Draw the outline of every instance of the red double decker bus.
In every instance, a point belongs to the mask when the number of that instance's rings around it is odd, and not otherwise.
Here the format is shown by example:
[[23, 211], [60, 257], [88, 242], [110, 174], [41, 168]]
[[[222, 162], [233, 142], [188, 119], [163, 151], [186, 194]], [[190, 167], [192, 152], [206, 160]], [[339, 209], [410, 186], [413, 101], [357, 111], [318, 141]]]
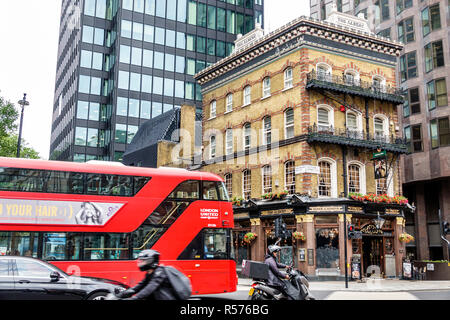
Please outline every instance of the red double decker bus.
[[195, 172], [173, 168], [152, 169], [100, 163], [82, 163], [4, 158], [0, 158], [0, 255], [21, 255], [35, 257], [50, 262], [68, 273], [112, 279], [133, 287], [143, 276], [137, 268], [135, 260], [140, 251], [151, 248], [160, 251], [162, 264], [175, 266], [190, 278], [194, 295], [236, 291], [237, 280], [235, 261], [231, 259], [231, 230], [234, 224], [232, 206], [221, 178], [211, 173]]

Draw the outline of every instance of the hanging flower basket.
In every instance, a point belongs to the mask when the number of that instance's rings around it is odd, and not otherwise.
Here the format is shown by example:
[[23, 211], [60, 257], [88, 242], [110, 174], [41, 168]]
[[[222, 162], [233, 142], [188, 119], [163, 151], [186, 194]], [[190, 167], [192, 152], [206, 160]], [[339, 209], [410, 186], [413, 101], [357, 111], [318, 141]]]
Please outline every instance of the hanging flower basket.
[[393, 204], [398, 204], [403, 205], [408, 204], [408, 200], [406, 197], [398, 195], [393, 197], [391, 197], [385, 194], [379, 195], [372, 193], [364, 195], [359, 193], [349, 193], [349, 197], [354, 200], [362, 202], [384, 203]]
[[240, 206], [244, 203], [243, 202], [244, 199], [240, 197], [235, 197], [233, 198], [232, 199], [232, 205], [239, 206]]
[[303, 232], [296, 231], [292, 233], [292, 237], [297, 240], [304, 241], [306, 240], [306, 237]]
[[249, 232], [244, 235], [244, 239], [243, 239], [245, 243], [249, 244], [253, 242], [256, 239], [257, 235], [258, 234], [251, 232]]
[[408, 243], [412, 241], [414, 241], [414, 237], [411, 235], [407, 233], [403, 233], [399, 235], [399, 239], [401, 242]]

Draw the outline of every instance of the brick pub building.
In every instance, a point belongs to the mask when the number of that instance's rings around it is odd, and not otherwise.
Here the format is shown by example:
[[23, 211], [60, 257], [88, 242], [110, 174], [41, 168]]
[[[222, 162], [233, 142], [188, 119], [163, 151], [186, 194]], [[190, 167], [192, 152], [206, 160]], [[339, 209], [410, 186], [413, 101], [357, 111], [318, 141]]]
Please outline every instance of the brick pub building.
[[[405, 219], [412, 207], [402, 202], [401, 175], [399, 156], [408, 150], [398, 125], [397, 106], [404, 102], [400, 91], [396, 89], [396, 59], [403, 47], [400, 43], [376, 36], [368, 31], [366, 20], [334, 11], [326, 22], [301, 17], [268, 34], [258, 28], [235, 41], [235, 52], [196, 74], [195, 78], [202, 87], [203, 101], [203, 165], [200, 170], [213, 172], [223, 177], [235, 205], [235, 225], [233, 240], [236, 258], [239, 264], [243, 259], [263, 260], [266, 248], [277, 240], [274, 234], [274, 219], [282, 217], [289, 230], [303, 233], [304, 239], [289, 237], [281, 242], [283, 248], [281, 258], [284, 263], [292, 262], [308, 275], [342, 277], [345, 272], [345, 245], [349, 262], [359, 260], [361, 275], [376, 273], [391, 277], [400, 276], [405, 250], [405, 243], [400, 235], [405, 232]], [[361, 239], [347, 239], [345, 224], [353, 224], [362, 234]], [[251, 243], [244, 242], [244, 237], [249, 231], [257, 235]], [[384, 171], [377, 171], [380, 163]]]

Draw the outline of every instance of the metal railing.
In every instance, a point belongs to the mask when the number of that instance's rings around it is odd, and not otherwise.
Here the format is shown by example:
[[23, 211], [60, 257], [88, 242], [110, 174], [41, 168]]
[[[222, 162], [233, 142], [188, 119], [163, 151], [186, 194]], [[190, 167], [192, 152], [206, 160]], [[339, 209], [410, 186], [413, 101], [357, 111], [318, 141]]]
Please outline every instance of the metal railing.
[[400, 138], [393, 135], [385, 135], [377, 133], [368, 133], [363, 131], [351, 130], [347, 128], [336, 128], [332, 126], [317, 125], [315, 122], [314, 125], [308, 127], [308, 132], [309, 140], [316, 140], [331, 143], [347, 144], [357, 146], [373, 148], [382, 147], [397, 151], [406, 151], [407, 148], [406, 143], [406, 139]]
[[321, 84], [336, 89], [349, 91], [349, 93], [372, 96], [379, 99], [385, 100], [394, 100], [401, 103], [403, 102], [403, 90], [400, 88], [383, 85], [379, 83], [363, 81], [345, 74], [339, 75], [334, 75], [327, 72], [317, 72], [314, 70], [307, 74], [307, 87], [316, 84], [320, 85]]

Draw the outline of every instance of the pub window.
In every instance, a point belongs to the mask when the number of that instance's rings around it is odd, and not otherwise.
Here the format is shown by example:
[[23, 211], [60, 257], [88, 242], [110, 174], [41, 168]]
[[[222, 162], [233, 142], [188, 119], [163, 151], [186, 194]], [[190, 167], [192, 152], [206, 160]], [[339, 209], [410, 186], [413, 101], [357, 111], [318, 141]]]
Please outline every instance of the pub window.
[[360, 193], [364, 194], [366, 193], [365, 182], [365, 178], [364, 165], [360, 163], [355, 162], [348, 164], [348, 192]]
[[337, 197], [337, 182], [336, 163], [333, 159], [329, 158], [322, 158], [318, 160], [318, 164], [320, 171], [318, 178], [318, 197]]
[[244, 135], [243, 140], [244, 146], [244, 150], [246, 150], [250, 149], [251, 143], [251, 125], [250, 123], [246, 123], [245, 125], [244, 123], [243, 133]]
[[382, 115], [378, 115], [374, 116], [374, 136], [375, 140], [379, 141], [383, 141], [387, 142], [389, 137], [389, 132], [388, 119], [386, 116]]
[[243, 105], [245, 106], [250, 104], [251, 102], [251, 86], [247, 86], [244, 88], [243, 97]]
[[339, 232], [337, 228], [317, 228], [316, 231], [316, 268], [337, 269], [339, 268]]
[[381, 179], [376, 179], [376, 194], [379, 195], [387, 194], [388, 193], [387, 184], [387, 178], [379, 178]]
[[232, 174], [230, 173], [231, 174], [226, 174], [224, 178], [225, 182], [225, 185], [229, 196], [232, 197]]
[[289, 67], [285, 69], [284, 74], [284, 89], [288, 89], [293, 87], [293, 72], [292, 68]]
[[270, 116], [266, 116], [263, 120], [263, 144], [267, 145], [271, 144], [271, 118]]
[[288, 108], [284, 113], [285, 117], [285, 139], [288, 139], [294, 137], [294, 112], [292, 108]]
[[322, 105], [318, 107], [317, 112], [318, 131], [330, 131], [334, 125], [334, 112], [332, 108], [330, 106], [326, 105]]
[[225, 142], [226, 150], [225, 150], [227, 155], [229, 155], [233, 153], [233, 130], [231, 129], [227, 129], [226, 132], [225, 137], [226, 141]]
[[216, 100], [213, 100], [210, 104], [210, 119], [216, 117]]
[[264, 194], [271, 193], [272, 191], [272, 170], [270, 165], [267, 165], [262, 168], [263, 179], [262, 183], [263, 187], [262, 193]]
[[244, 199], [250, 199], [251, 195], [251, 171], [248, 169], [247, 169], [243, 171], [243, 193]]
[[232, 95], [231, 93], [226, 96], [226, 112], [231, 112], [233, 107], [233, 93]]
[[216, 138], [215, 136], [211, 136], [210, 139], [210, 158], [213, 159], [215, 157], [216, 153]]
[[289, 194], [291, 194], [291, 195], [295, 193], [295, 165], [294, 161], [289, 161], [285, 163], [285, 187]]
[[262, 93], [262, 97], [265, 98], [270, 96], [271, 94], [271, 81], [270, 77], [265, 77], [263, 80]]
[[317, 75], [317, 79], [323, 81], [331, 81], [332, 67], [327, 64], [324, 63], [320, 63], [316, 65]]

